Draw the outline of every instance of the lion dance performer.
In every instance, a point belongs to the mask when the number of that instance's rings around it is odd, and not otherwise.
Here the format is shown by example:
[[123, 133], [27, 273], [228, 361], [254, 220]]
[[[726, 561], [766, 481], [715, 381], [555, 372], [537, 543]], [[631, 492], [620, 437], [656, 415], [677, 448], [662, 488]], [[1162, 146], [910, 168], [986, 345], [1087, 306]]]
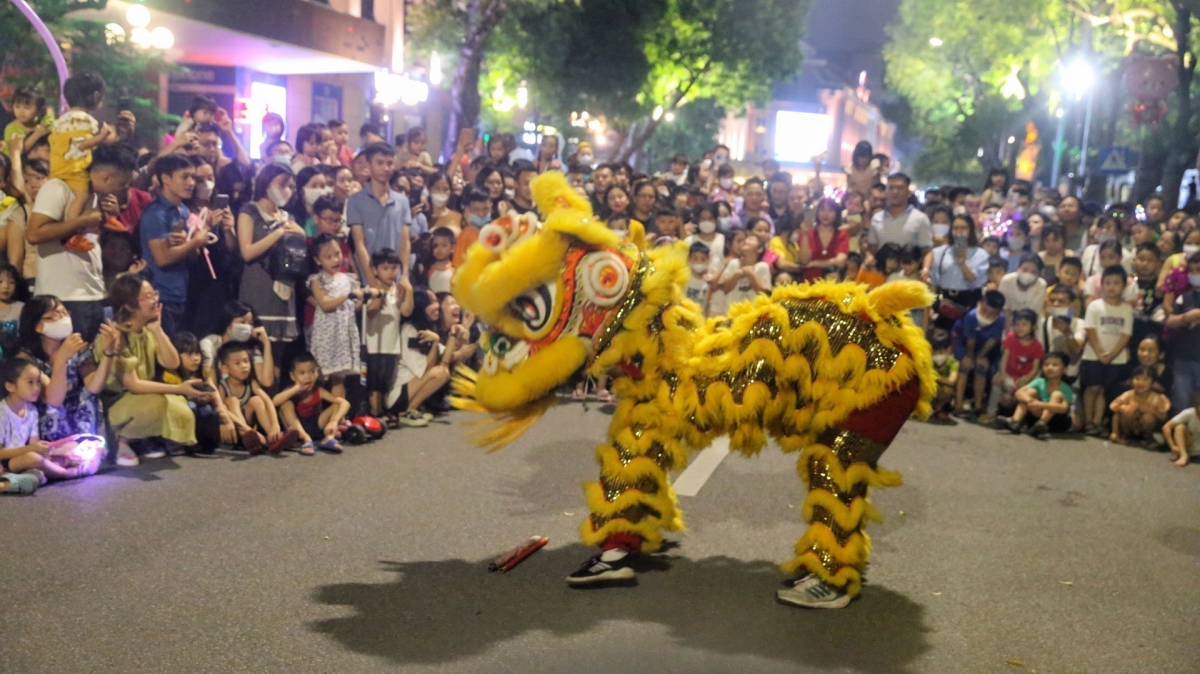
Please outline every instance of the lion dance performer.
[[908, 312], [930, 302], [925, 286], [909, 282], [890, 283], [868, 293], [860, 284], [823, 282], [779, 287], [772, 294], [732, 306], [727, 317], [706, 319], [682, 291], [690, 273], [684, 251], [676, 247], [645, 248], [644, 235], [636, 224], [625, 241], [592, 217], [587, 200], [573, 191], [560, 173], [549, 173], [535, 179], [532, 192], [545, 221], [508, 215], [484, 227], [453, 280], [454, 296], [491, 328], [480, 340], [483, 351], [482, 371], [459, 370], [453, 402], [460, 408], [492, 414], [497, 426], [476, 436], [477, 443], [496, 449], [515, 439], [556, 402], [555, 389], [582, 368], [593, 376], [610, 373], [618, 403], [605, 440], [595, 451], [601, 468], [599, 481], [584, 484], [591, 513], [581, 525], [582, 539], [602, 551], [566, 579], [574, 586], [635, 577], [630, 556], [659, 549], [665, 532], [681, 530], [684, 522], [667, 473], [685, 466], [690, 452], [707, 447], [716, 435], [729, 434], [731, 449], [753, 456], [771, 436], [785, 451], [798, 453], [798, 473], [809, 489], [801, 510], [808, 525], [784, 571], [799, 577], [777, 595], [781, 601], [807, 607], [842, 608], [859, 592], [871, 545], [863, 523], [880, 515], [868, 500], [869, 488], [901, 484], [900, 476], [876, 463], [909, 415], [926, 415], [936, 388], [929, 345]]

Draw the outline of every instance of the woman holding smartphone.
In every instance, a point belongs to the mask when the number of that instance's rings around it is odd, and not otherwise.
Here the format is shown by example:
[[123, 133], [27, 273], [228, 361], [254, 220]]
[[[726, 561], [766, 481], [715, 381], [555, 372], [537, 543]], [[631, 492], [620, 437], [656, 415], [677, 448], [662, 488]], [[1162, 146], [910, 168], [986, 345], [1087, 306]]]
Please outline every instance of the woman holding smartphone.
[[978, 303], [987, 277], [988, 253], [979, 246], [974, 221], [968, 214], [954, 215], [947, 244], [934, 248], [929, 263], [928, 276], [938, 298], [934, 305], [936, 327], [948, 330], [953, 326], [954, 322]]

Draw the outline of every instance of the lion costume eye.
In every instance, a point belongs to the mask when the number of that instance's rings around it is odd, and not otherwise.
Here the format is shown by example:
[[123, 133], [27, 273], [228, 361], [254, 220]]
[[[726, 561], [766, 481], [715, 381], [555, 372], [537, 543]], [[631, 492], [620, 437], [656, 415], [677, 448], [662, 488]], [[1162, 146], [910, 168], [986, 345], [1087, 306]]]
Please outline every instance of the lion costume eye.
[[543, 329], [550, 319], [553, 310], [556, 285], [551, 283], [523, 293], [512, 300], [509, 304], [509, 308], [516, 317], [523, 321], [526, 327], [532, 332], [536, 333]]

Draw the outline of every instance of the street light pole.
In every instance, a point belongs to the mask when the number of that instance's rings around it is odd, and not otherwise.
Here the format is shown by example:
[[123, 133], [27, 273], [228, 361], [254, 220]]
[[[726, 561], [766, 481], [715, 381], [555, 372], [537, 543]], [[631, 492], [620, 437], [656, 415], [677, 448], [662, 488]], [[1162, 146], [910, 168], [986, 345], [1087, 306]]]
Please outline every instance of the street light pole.
[[1085, 120], [1081, 144], [1081, 153], [1078, 172], [1082, 187], [1082, 181], [1085, 176], [1087, 157], [1090, 127], [1092, 116], [1093, 93], [1089, 91], [1085, 116]]
[[1056, 115], [1058, 119], [1056, 135], [1053, 148], [1054, 150], [1050, 185], [1052, 189], [1057, 190], [1058, 186], [1058, 180], [1062, 156], [1064, 133], [1064, 111], [1061, 107], [1056, 110]]

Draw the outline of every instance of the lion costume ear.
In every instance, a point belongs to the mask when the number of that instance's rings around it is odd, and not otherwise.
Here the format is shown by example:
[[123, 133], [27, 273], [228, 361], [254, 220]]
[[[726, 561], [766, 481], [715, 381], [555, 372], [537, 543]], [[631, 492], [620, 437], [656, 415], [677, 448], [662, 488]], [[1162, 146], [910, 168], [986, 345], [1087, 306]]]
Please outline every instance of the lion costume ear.
[[580, 211], [588, 216], [592, 215], [591, 206], [589, 200], [574, 190], [570, 185], [565, 175], [560, 171], [549, 171], [534, 178], [530, 185], [533, 197], [540, 211], [548, 218], [561, 209], [569, 209]]
[[617, 247], [621, 239], [607, 227], [604, 223], [593, 216], [589, 200], [578, 193], [571, 187], [564, 174], [558, 171], [551, 171], [538, 176], [531, 181], [531, 189], [535, 200], [541, 212], [546, 216], [542, 226], [543, 231], [551, 231], [574, 237], [590, 244], [608, 247]]

